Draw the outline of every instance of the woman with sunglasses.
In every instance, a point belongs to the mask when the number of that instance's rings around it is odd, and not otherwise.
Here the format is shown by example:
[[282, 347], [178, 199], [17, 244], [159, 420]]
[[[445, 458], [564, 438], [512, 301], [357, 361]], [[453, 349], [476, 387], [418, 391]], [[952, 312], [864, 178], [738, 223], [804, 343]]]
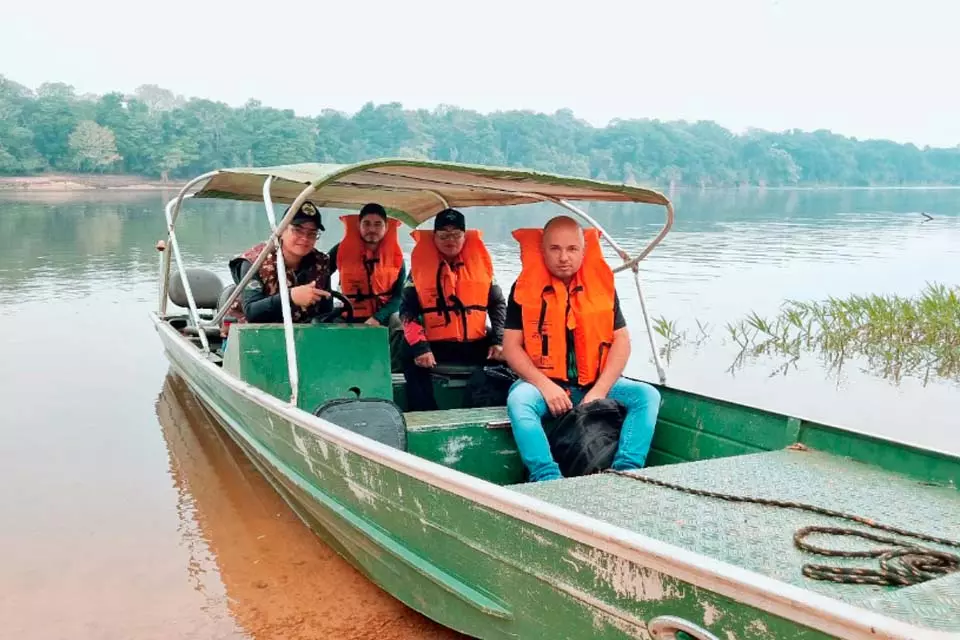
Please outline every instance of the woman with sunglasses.
[[[333, 310], [333, 304], [330, 295], [330, 275], [328, 257], [314, 247], [320, 232], [325, 230], [317, 206], [308, 201], [302, 205], [280, 237], [290, 295], [292, 321], [296, 323], [308, 323], [313, 318]], [[229, 315], [235, 318], [234, 322], [279, 323], [283, 321], [276, 253], [272, 252], [267, 258], [232, 307]], [[264, 247], [264, 243], [260, 243], [230, 261], [230, 270], [235, 282], [240, 282]]]

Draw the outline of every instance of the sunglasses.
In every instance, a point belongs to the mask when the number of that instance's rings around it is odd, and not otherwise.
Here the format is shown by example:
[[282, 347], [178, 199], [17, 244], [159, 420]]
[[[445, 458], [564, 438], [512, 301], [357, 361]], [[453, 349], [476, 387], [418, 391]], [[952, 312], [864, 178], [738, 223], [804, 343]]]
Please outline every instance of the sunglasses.
[[317, 239], [319, 235], [319, 231], [317, 230], [308, 229], [304, 228], [299, 225], [291, 225], [290, 228], [295, 235], [299, 237], [313, 240]]

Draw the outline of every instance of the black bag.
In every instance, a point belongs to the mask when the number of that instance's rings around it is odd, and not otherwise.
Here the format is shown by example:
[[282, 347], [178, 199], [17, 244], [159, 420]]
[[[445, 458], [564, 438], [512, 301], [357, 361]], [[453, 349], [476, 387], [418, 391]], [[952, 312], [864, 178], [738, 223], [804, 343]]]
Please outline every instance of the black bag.
[[406, 450], [406, 423], [402, 412], [396, 404], [388, 400], [372, 398], [339, 398], [325, 401], [314, 411], [314, 415], [348, 430], [372, 439], [400, 450]]
[[468, 408], [492, 407], [505, 406], [510, 387], [518, 378], [514, 372], [503, 364], [493, 366], [486, 366], [473, 372], [467, 382], [467, 392], [466, 403]]
[[564, 477], [572, 477], [596, 473], [610, 467], [617, 451], [622, 424], [626, 414], [626, 409], [620, 402], [605, 398], [577, 406], [559, 419], [547, 435], [551, 451]]

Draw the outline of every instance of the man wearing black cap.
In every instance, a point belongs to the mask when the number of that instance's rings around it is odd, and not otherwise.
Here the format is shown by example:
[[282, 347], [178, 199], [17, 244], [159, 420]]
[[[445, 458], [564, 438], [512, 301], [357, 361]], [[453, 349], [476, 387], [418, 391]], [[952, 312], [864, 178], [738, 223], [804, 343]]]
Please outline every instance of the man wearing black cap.
[[359, 214], [345, 215], [340, 218], [344, 225], [344, 239], [330, 250], [329, 259], [331, 273], [339, 272], [340, 290], [352, 303], [355, 321], [376, 326], [387, 326], [391, 318], [399, 309], [406, 273], [406, 267], [399, 241], [399, 220], [389, 219], [383, 206], [377, 203], [368, 203], [361, 208]]
[[[324, 230], [319, 209], [311, 202], [307, 201], [302, 204], [290, 223], [280, 236], [290, 297], [292, 321], [300, 323], [310, 322], [312, 318], [332, 310], [332, 301], [330, 297], [330, 275], [327, 256], [315, 248], [319, 233]], [[267, 258], [245, 288], [229, 312], [238, 322], [269, 323], [278, 323], [283, 321], [276, 252], [272, 252]], [[249, 270], [265, 245], [261, 243], [230, 261], [229, 266], [235, 282], [239, 282]]]
[[403, 323], [407, 354], [404, 363], [408, 409], [414, 411], [437, 409], [430, 370], [440, 364], [483, 365], [487, 360], [502, 360], [502, 342], [506, 311], [506, 301], [500, 288], [495, 282], [492, 261], [478, 230], [466, 230], [465, 218], [460, 211], [447, 208], [435, 216], [434, 231], [414, 231], [415, 246], [411, 256], [411, 275], [400, 304], [400, 318]]

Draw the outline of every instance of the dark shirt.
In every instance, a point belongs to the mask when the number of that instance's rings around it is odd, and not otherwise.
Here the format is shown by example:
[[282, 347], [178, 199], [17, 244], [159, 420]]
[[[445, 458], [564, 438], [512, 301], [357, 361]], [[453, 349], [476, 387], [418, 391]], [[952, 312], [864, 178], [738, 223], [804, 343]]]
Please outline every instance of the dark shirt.
[[[489, 288], [487, 307], [487, 315], [490, 321], [491, 327], [489, 336], [490, 344], [502, 346], [504, 325], [507, 305], [501, 287], [494, 281]], [[399, 312], [400, 318], [404, 323], [422, 323], [422, 307], [411, 278], [408, 278], [402, 294]], [[407, 342], [413, 355], [417, 356], [430, 351], [430, 344], [425, 340], [411, 344], [409, 338]]]
[[[264, 290], [264, 284], [258, 273], [254, 275], [241, 294], [242, 308], [247, 321], [253, 323], [283, 323], [281, 294], [267, 295]], [[309, 277], [316, 257], [324, 254], [308, 254], [301, 261], [296, 270], [292, 271], [294, 283], [289, 288], [313, 282]], [[248, 259], [231, 261], [231, 271], [235, 282], [239, 282], [253, 265]], [[312, 318], [333, 310], [333, 300], [325, 297], [310, 307], [308, 315]], [[320, 283], [322, 289], [329, 290], [330, 286], [329, 275], [324, 283]]]
[[[505, 329], [512, 330], [523, 330], [522, 307], [515, 300], [515, 283], [511, 288], [507, 304], [505, 324]], [[576, 358], [574, 349], [575, 343], [572, 331], [566, 330], [567, 366], [568, 381], [576, 383], [578, 376]], [[626, 322], [620, 307], [619, 298], [615, 291], [613, 330], [618, 330], [626, 326]]]
[[[399, 311], [404, 286], [407, 276], [405, 260], [402, 265], [396, 281], [391, 289], [391, 296], [387, 303], [376, 312], [373, 316], [380, 325], [387, 325], [392, 314]], [[329, 255], [329, 267], [331, 275], [337, 270], [337, 257], [339, 246], [339, 242], [331, 248]]]

